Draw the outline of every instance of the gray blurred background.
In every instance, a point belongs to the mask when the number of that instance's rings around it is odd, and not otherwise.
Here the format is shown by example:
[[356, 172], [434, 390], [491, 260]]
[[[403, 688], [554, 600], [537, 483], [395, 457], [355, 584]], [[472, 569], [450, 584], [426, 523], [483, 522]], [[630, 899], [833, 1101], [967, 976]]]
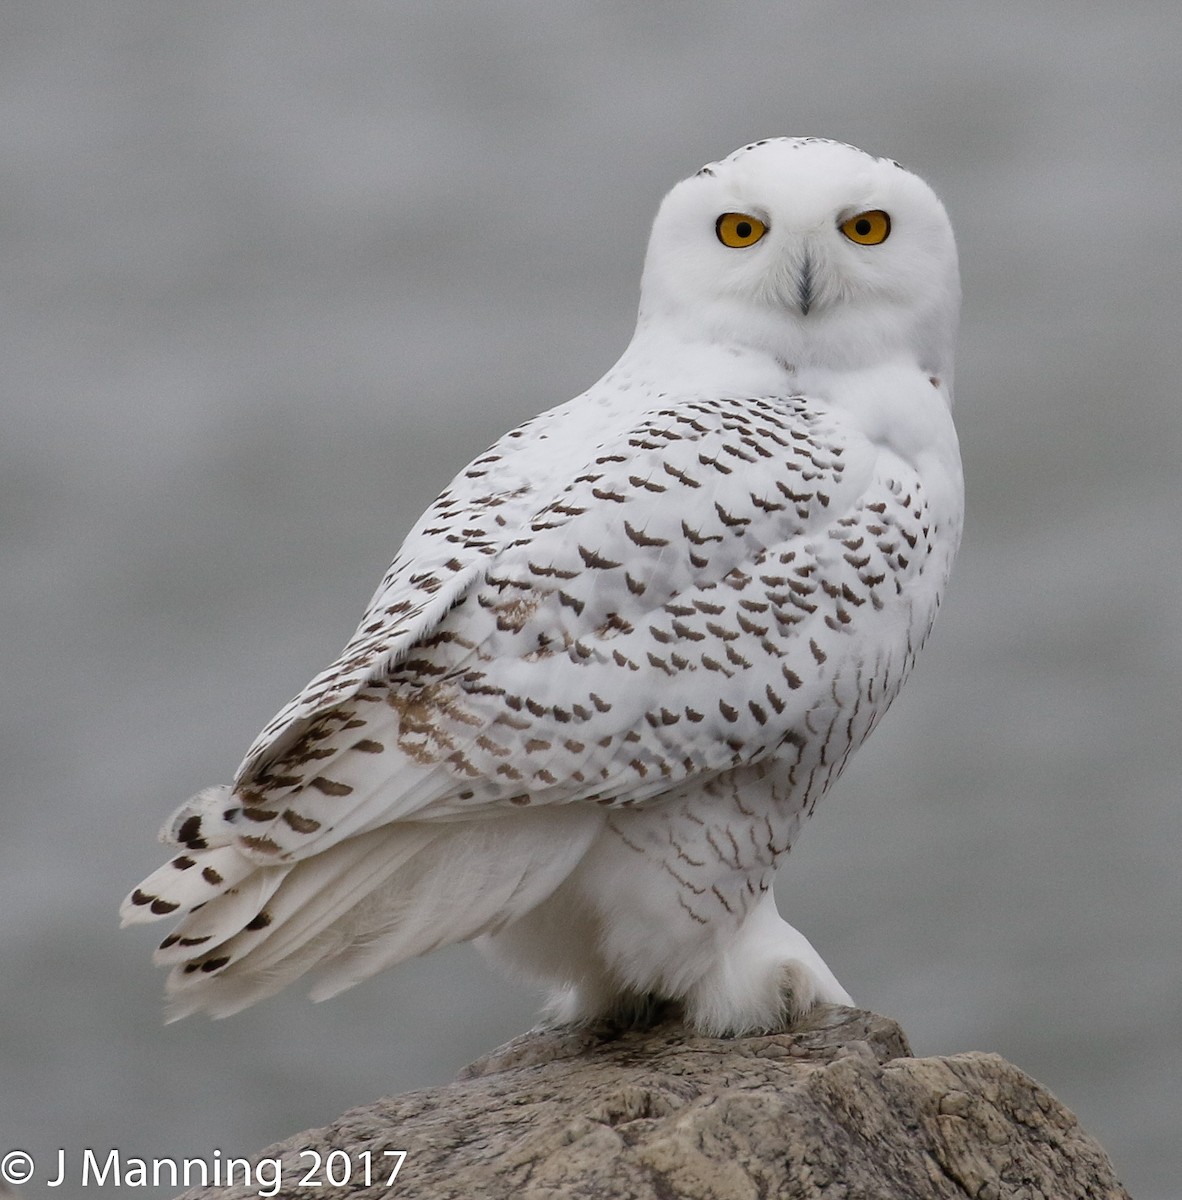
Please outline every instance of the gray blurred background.
[[1015, 3], [397, 2], [8, 2], [0, 15], [0, 403], [0, 576], [4, 811], [0, 849], [0, 1150], [111, 1149], [141, 1157], [243, 1155], [379, 1095], [435, 1083], [532, 1023], [534, 995], [492, 974], [468, 946], [402, 966], [321, 1007], [296, 990], [223, 1023], [163, 1024], [153, 931], [117, 934], [115, 910], [125, 891], [161, 860], [154, 833], [171, 808], [204, 785], [227, 780], [260, 724], [339, 650], [407, 527], [457, 470], [509, 426], [580, 391], [610, 366], [630, 335], [646, 233], [660, 196], [678, 179], [756, 136], [822, 133], [898, 159], [933, 182], [959, 231], [966, 296], [956, 395], [970, 506], [965, 546], [934, 642], [896, 709], [817, 814], [782, 874], [782, 904], [861, 1003], [900, 1019], [919, 1054], [997, 1050], [1050, 1086], [1103, 1142], [1136, 1200], [1175, 1198], [1182, 1169], [1182, 807], [1179, 802], [1180, 378], [1182, 15], [1174, 0], [1111, 7]]

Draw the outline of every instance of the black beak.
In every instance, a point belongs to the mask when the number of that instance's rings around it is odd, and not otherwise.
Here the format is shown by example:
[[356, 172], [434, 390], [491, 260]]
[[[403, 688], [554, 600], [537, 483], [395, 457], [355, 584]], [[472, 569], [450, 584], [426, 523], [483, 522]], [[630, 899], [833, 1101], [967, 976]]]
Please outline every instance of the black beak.
[[802, 315], [807, 315], [811, 307], [813, 298], [812, 265], [810, 257], [806, 254], [802, 264], [798, 280], [797, 297]]

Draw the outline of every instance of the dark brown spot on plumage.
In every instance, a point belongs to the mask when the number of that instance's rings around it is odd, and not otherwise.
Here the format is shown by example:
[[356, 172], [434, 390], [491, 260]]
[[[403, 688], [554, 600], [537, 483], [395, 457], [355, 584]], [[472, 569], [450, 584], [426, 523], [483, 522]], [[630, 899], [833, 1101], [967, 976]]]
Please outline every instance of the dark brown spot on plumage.
[[747, 669], [751, 667], [750, 661], [728, 644], [725, 649], [728, 660], [733, 664], [743, 669]]
[[270, 838], [247, 835], [242, 837], [242, 844], [258, 853], [269, 855], [280, 853], [281, 847]]
[[720, 503], [716, 502], [714, 506], [719, 518], [723, 524], [730, 528], [740, 529], [750, 523], [750, 518], [731, 515]]
[[245, 930], [253, 932], [258, 931], [269, 926], [272, 922], [272, 916], [265, 910], [261, 911], [244, 926]]
[[714, 467], [720, 473], [724, 475], [729, 475], [733, 473], [733, 469], [720, 462], [717, 456], [712, 458], [699, 452], [698, 460], [701, 465]]
[[684, 520], [682, 522], [682, 531], [685, 538], [694, 545], [699, 546], [712, 542], [722, 542], [722, 535], [703, 535], [700, 530], [695, 530], [690, 528]]
[[613, 569], [620, 566], [621, 562], [611, 560], [603, 556], [596, 551], [587, 548], [580, 544], [576, 548], [586, 567], [593, 569]]
[[696, 642], [705, 640], [706, 634], [690, 628], [685, 622], [678, 620], [674, 620], [671, 624], [674, 632], [678, 637], [682, 639]]
[[668, 539], [656, 537], [651, 537], [642, 531], [636, 529], [626, 520], [624, 524], [625, 533], [634, 544], [640, 547], [662, 547], [668, 545]]
[[171, 860], [171, 865], [178, 870], [186, 870], [194, 866], [196, 860], [186, 855], [182, 855]]
[[201, 818], [198, 814], [187, 818], [180, 826], [177, 832], [177, 837], [180, 842], [188, 845], [192, 848], [204, 848], [204, 846], [194, 846], [195, 841], [200, 841], [201, 825]]
[[337, 797], [343, 797], [351, 794], [354, 790], [352, 786], [329, 779], [323, 776], [317, 776], [311, 782], [309, 786], [328, 796]]
[[756, 459], [750, 455], [746, 454], [736, 446], [729, 444], [722, 445], [722, 452], [739, 459], [744, 462], [751, 463]]
[[499, 757], [505, 757], [510, 754], [510, 750], [506, 747], [494, 741], [486, 734], [482, 734], [476, 740], [477, 746], [489, 753]]
[[754, 636], [762, 637], [767, 634], [769, 627], [766, 625], [760, 625], [748, 619], [741, 613], [736, 613], [736, 619], [738, 624], [743, 631]]
[[203, 973], [213, 973], [225, 967], [230, 961], [229, 955], [208, 959], [200, 964], [200, 968]]
[[158, 897], [151, 900], [150, 907], [150, 911], [157, 915], [166, 915], [177, 910], [181, 906], [177, 903], [167, 901]]
[[224, 881], [223, 876], [213, 868], [208, 866], [202, 869], [201, 874], [203, 879], [212, 886], [220, 886]]
[[259, 823], [265, 823], [274, 819], [278, 814], [277, 810], [272, 810], [255, 807], [243, 808], [243, 815], [248, 821]]
[[[257, 775], [256, 781], [264, 791], [243, 791], [245, 815], [248, 819], [259, 820], [250, 811], [264, 805], [267, 799], [265, 792], [274, 789], [283, 789], [297, 786], [301, 781], [301, 776], [293, 774], [273, 774], [265, 771]], [[283, 761], [285, 765], [295, 762], [304, 762], [322, 757], [330, 757], [335, 752], [329, 748], [321, 750], [308, 750], [298, 753], [301, 748], [297, 746]]]
[[311, 818], [305, 817], [289, 808], [282, 813], [282, 820], [295, 832], [306, 835], [316, 832], [321, 828], [321, 823]]
[[686, 473], [678, 469], [671, 464], [665, 463], [662, 468], [666, 473], [675, 478], [685, 486], [696, 489], [701, 486], [699, 482], [691, 477]]
[[544, 567], [528, 561], [527, 566], [531, 573], [540, 577], [553, 577], [568, 580], [575, 577], [580, 573], [576, 570], [562, 570], [552, 564]]

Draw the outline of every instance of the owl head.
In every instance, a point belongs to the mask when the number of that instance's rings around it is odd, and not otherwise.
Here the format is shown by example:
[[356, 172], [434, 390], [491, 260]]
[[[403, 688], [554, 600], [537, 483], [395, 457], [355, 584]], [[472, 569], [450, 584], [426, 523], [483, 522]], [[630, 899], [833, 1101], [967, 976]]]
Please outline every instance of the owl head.
[[928, 184], [898, 164], [838, 142], [814, 138], [780, 138], [751, 143], [676, 185], [663, 201], [653, 226], [642, 282], [640, 326], [677, 339], [761, 350], [800, 368], [858, 369], [905, 356], [933, 375], [950, 376], [960, 297], [956, 247], [947, 214]]

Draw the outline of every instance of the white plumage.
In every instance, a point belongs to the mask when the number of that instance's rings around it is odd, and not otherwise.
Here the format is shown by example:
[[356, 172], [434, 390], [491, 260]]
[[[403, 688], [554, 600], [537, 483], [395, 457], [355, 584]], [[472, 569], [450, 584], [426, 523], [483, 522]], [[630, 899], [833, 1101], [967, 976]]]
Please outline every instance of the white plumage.
[[960, 536], [963, 486], [949, 404], [959, 291], [954, 240], [943, 208], [926, 184], [894, 163], [827, 140], [804, 138], [756, 142], [677, 185], [660, 208], [646, 259], [637, 332], [617, 365], [587, 392], [510, 432], [456, 478], [411, 531], [343, 655], [279, 713], [251, 747], [232, 785], [202, 792], [176, 814], [162, 835], [180, 851], [124, 902], [126, 922], [182, 917], [156, 954], [169, 973], [173, 1013], [230, 1014], [316, 968], [320, 999], [404, 958], [465, 938], [551, 989], [551, 1014], [563, 1021], [626, 1013], [656, 999], [680, 1000], [697, 1028], [716, 1033], [771, 1028], [819, 1001], [849, 998], [807, 940], [777, 915], [772, 874], [806, 816], [897, 695], [932, 624]]

